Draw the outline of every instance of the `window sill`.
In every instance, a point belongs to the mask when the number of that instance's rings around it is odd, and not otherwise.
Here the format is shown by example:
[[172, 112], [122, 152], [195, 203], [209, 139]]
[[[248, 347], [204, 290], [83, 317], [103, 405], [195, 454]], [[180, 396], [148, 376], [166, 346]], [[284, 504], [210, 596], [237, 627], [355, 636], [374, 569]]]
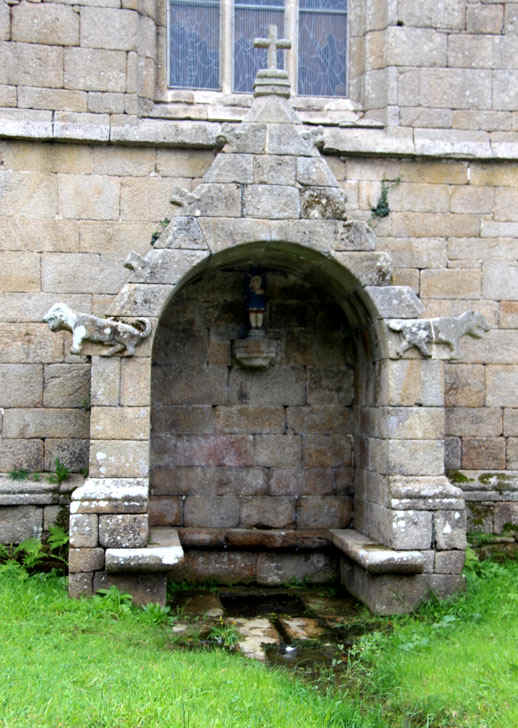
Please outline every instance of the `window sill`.
[[[145, 115], [152, 118], [229, 122], [243, 120], [251, 105], [254, 97], [250, 94], [227, 94], [223, 92], [198, 90], [169, 89], [155, 101], [153, 108]], [[342, 123], [355, 123], [361, 118], [361, 111], [356, 103], [349, 98], [292, 96], [291, 101], [303, 122], [324, 125], [336, 125]]]

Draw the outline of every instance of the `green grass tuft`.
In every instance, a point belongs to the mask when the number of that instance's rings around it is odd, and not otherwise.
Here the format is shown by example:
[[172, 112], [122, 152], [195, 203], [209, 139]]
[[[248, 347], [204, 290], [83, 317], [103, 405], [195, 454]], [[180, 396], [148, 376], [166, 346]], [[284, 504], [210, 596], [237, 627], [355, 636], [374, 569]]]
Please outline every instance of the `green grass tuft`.
[[518, 669], [518, 564], [511, 562], [501, 565], [489, 561], [481, 562], [472, 554], [468, 560], [467, 593], [450, 600], [433, 600], [422, 607], [415, 615], [393, 618], [393, 631], [390, 635], [370, 634], [361, 639], [355, 649], [350, 668], [353, 677], [366, 702], [377, 700], [383, 702], [386, 725], [402, 728], [515, 728], [518, 722], [517, 683]]
[[112, 588], [89, 600], [68, 600], [64, 578], [46, 574], [31, 576], [12, 560], [0, 566], [0, 712], [0, 728], [50, 727], [83, 728], [144, 728], [161, 725], [182, 728], [510, 728], [518, 726], [518, 563], [480, 562], [472, 551], [467, 560], [467, 593], [448, 600], [432, 599], [413, 615], [374, 620], [378, 629], [360, 638], [348, 655], [346, 680], [339, 692], [323, 680], [317, 688], [294, 679], [285, 671], [275, 670], [218, 649], [194, 652], [174, 649], [170, 612], [160, 607], [134, 608], [130, 597]]
[[220, 650], [189, 652], [171, 650], [168, 627], [155, 624], [151, 608], [145, 611], [132, 607], [124, 596], [107, 589], [105, 595], [83, 600], [70, 600], [66, 595], [64, 578], [40, 574], [30, 577], [18, 566], [11, 562], [0, 567], [0, 674], [0, 727], [5, 728], [61, 727], [72, 728], [154, 728], [160, 726], [186, 728], [384, 728], [378, 721], [365, 723], [354, 704], [335, 695], [323, 695], [286, 674]]

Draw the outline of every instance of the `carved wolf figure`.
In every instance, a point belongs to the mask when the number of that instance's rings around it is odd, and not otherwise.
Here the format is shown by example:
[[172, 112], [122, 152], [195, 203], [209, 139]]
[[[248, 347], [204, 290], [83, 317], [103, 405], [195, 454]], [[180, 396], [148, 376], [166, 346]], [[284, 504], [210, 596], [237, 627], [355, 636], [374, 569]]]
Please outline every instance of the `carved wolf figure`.
[[126, 356], [132, 356], [135, 352], [135, 347], [150, 335], [152, 328], [151, 323], [145, 319], [137, 319], [134, 325], [128, 324], [109, 318], [102, 318], [92, 315], [74, 311], [66, 303], [56, 303], [49, 310], [43, 319], [52, 331], [67, 330], [72, 332], [72, 345], [69, 352], [80, 355], [83, 342], [87, 340], [112, 347], [101, 356], [109, 356], [121, 352]]
[[428, 346], [434, 343], [447, 344], [450, 348], [452, 357], [458, 357], [459, 339], [466, 334], [478, 339], [489, 330], [489, 325], [481, 314], [471, 311], [467, 311], [455, 317], [444, 317], [428, 319], [395, 319], [387, 322], [389, 329], [401, 333], [403, 339], [397, 353], [400, 357], [410, 348], [414, 346], [426, 357], [431, 357], [431, 352]]

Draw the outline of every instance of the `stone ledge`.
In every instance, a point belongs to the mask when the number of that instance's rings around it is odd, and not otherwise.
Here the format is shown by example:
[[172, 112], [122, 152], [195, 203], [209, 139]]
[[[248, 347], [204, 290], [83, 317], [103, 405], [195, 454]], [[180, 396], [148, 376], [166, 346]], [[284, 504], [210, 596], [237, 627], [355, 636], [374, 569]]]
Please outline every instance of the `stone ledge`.
[[[75, 113], [64, 117], [62, 121], [53, 122], [53, 112], [9, 107], [0, 109], [0, 138], [51, 140], [67, 142], [128, 144], [200, 149], [214, 149], [221, 146], [222, 121], [184, 119], [172, 121], [162, 118], [139, 118], [129, 115], [111, 115], [105, 122], [104, 114]], [[323, 152], [328, 155], [385, 156], [488, 160], [518, 160], [518, 145], [513, 138], [502, 138], [501, 133], [473, 132], [468, 130], [401, 128], [385, 130], [361, 123], [346, 122], [344, 126], [337, 121], [327, 126], [309, 117], [304, 124], [310, 128], [321, 128], [323, 137]], [[101, 124], [92, 117], [101, 117]]]
[[40, 481], [28, 480], [13, 480], [7, 475], [0, 475], [0, 506], [30, 505], [56, 505], [67, 504], [70, 499], [69, 494], [84, 482], [84, 476], [74, 474], [61, 483], [49, 483], [47, 479], [53, 473], [42, 473]]
[[372, 574], [417, 574], [424, 572], [425, 562], [424, 555], [418, 551], [395, 551], [377, 543], [354, 529], [329, 530], [333, 544], [353, 561]]
[[225, 549], [248, 550], [288, 550], [306, 551], [327, 549], [330, 545], [329, 532], [325, 530], [290, 530], [268, 529], [183, 528], [178, 528], [180, 540], [185, 548]]
[[108, 478], [104, 479], [88, 478], [84, 484], [73, 492], [71, 500], [71, 514], [80, 513], [146, 513], [148, 505], [148, 481], [144, 478]]
[[133, 572], [152, 572], [167, 571], [173, 566], [183, 561], [184, 554], [176, 528], [152, 528], [150, 535], [150, 542], [145, 548], [129, 548], [125, 549], [113, 548], [106, 549], [105, 556], [105, 568], [108, 573]]
[[469, 491], [465, 493], [465, 502], [486, 502], [490, 503], [501, 502], [518, 502], [518, 492], [514, 491], [507, 491], [503, 492], [499, 491]]
[[466, 499], [476, 500], [475, 495], [484, 494], [486, 498], [493, 497], [498, 500], [507, 500], [511, 494], [518, 495], [518, 471], [511, 471], [507, 470], [497, 471], [467, 470], [456, 470], [449, 473], [450, 482], [454, 482], [456, 486], [462, 490]]
[[464, 500], [464, 494], [461, 489], [451, 484], [445, 476], [423, 476], [417, 477], [396, 475], [388, 477], [390, 499], [389, 503], [391, 508], [397, 510], [464, 510], [465, 506]]

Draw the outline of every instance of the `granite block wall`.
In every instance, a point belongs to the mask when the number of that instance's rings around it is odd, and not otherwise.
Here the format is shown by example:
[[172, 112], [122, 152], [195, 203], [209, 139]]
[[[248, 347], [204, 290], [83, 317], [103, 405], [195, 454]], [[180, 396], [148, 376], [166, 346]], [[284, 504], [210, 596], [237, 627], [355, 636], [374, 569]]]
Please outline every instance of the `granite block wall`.
[[182, 290], [173, 300], [161, 320], [155, 343], [152, 374], [152, 416], [150, 524], [206, 528], [343, 528], [351, 522], [353, 477], [352, 442], [352, 406], [354, 399], [354, 354], [348, 321], [331, 297], [303, 278], [272, 270], [266, 272], [268, 302], [265, 321], [266, 335], [276, 343], [275, 363], [265, 371], [244, 370], [233, 358], [233, 342], [249, 333], [245, 295], [246, 269], [211, 272]]

